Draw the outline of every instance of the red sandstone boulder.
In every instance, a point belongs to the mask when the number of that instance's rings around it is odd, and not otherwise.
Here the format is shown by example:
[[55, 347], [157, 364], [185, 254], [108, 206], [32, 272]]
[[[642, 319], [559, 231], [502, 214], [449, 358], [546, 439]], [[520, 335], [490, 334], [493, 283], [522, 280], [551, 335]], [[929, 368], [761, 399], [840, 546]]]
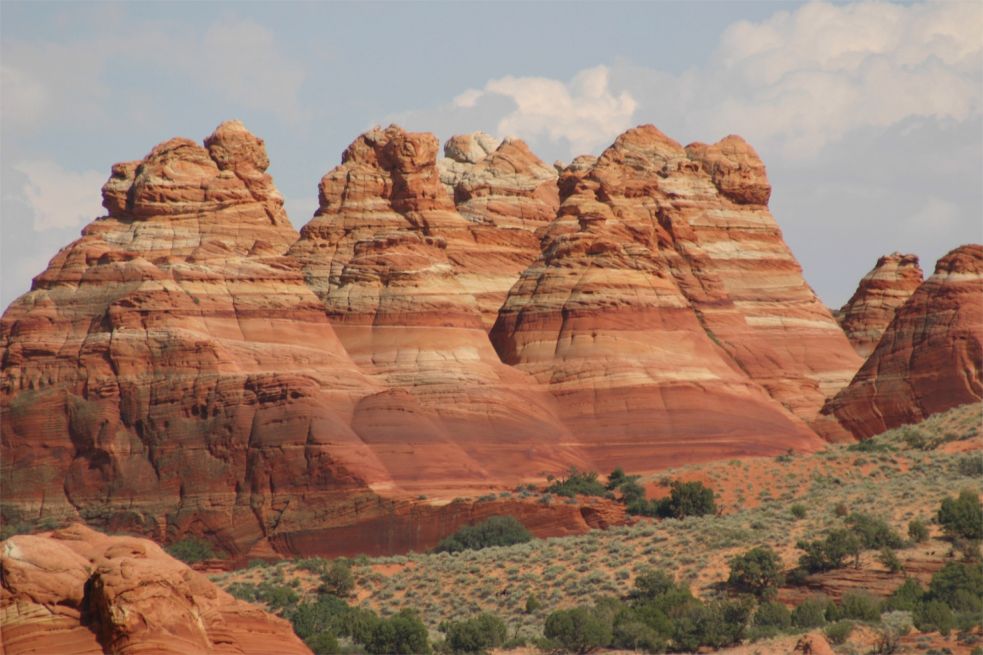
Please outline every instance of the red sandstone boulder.
[[3, 574], [0, 589], [0, 650], [7, 655], [26, 653], [153, 653], [183, 655], [198, 653], [226, 653], [264, 655], [268, 653], [307, 654], [311, 652], [294, 633], [289, 623], [227, 594], [202, 576], [168, 555], [152, 541], [129, 537], [109, 537], [78, 524], [49, 533], [16, 536], [0, 543], [0, 566]]
[[916, 255], [896, 252], [878, 259], [876, 266], [862, 278], [856, 291], [850, 299], [837, 313], [837, 319], [852, 344], [860, 356], [866, 358], [873, 351], [881, 336], [892, 320], [897, 309], [902, 306], [922, 283], [923, 275]]
[[821, 426], [828, 435], [843, 437], [842, 428], [857, 438], [868, 437], [900, 425], [917, 422], [932, 414], [963, 404], [980, 401], [983, 394], [983, 245], [971, 244], [956, 248], [938, 261], [934, 272], [897, 311], [873, 352], [851, 383], [827, 403], [822, 412], [827, 421]]

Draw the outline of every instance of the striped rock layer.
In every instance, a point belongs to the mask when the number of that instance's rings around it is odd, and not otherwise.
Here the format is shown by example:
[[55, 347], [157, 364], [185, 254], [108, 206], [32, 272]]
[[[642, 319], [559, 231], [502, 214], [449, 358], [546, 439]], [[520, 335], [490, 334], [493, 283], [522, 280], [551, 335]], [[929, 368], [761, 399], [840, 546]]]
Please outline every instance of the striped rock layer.
[[[849, 380], [861, 360], [809, 288], [766, 206], [771, 190], [757, 154], [739, 138], [684, 148], [650, 126], [629, 130], [599, 157], [579, 156], [558, 175], [517, 140], [467, 135], [450, 140], [441, 159], [436, 138], [391, 127], [361, 134], [320, 182], [320, 209], [297, 235], [268, 174], [264, 144], [237, 122], [228, 122], [203, 143], [174, 138], [154, 148], [143, 160], [116, 165], [102, 192], [107, 211], [60, 253], [0, 320], [3, 515], [6, 520], [77, 516], [112, 529], [136, 529], [164, 540], [205, 534], [230, 554], [249, 556], [282, 552], [388, 552], [422, 547], [490, 508], [443, 510], [449, 498], [505, 488], [569, 468], [652, 470], [687, 461], [820, 448], [822, 440], [809, 427], [825, 397]], [[523, 512], [534, 532], [551, 534], [597, 523], [598, 509], [556, 510], [537, 504]]]
[[924, 277], [916, 255], [896, 252], [879, 258], [875, 267], [861, 279], [857, 289], [850, 299], [836, 314], [837, 319], [851, 343], [861, 357], [867, 358], [876, 346], [881, 336], [892, 320], [897, 309], [902, 306], [922, 283]]
[[829, 438], [844, 437], [844, 430], [854, 437], [865, 438], [900, 425], [917, 422], [932, 414], [983, 399], [983, 245], [969, 244], [954, 249], [937, 262], [934, 272], [896, 312], [873, 352], [851, 382], [826, 404], [822, 412], [826, 420], [820, 427]]

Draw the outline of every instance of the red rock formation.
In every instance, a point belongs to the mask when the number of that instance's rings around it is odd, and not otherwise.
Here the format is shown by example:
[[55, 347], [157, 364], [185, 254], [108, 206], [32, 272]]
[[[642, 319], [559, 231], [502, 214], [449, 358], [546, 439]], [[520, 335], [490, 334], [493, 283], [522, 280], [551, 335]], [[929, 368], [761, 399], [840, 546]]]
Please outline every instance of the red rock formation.
[[188, 531], [212, 534], [228, 552], [243, 552], [274, 530], [303, 524], [389, 478], [386, 470], [348, 424], [357, 402], [380, 388], [356, 368], [334, 334], [317, 297], [305, 286], [302, 271], [281, 254], [296, 237], [282, 210], [282, 201], [264, 170], [267, 163], [262, 144], [238, 123], [225, 123], [207, 140], [208, 150], [182, 138], [156, 146], [142, 162], [116, 165], [103, 193], [108, 214], [85, 227], [82, 237], [59, 252], [27, 293], [9, 307], [0, 322], [2, 426], [2, 493], [6, 507], [23, 516], [83, 517], [128, 525], [162, 539]]
[[0, 566], [3, 574], [0, 589], [0, 652], [10, 655], [33, 653], [152, 653], [186, 655], [197, 653], [263, 654], [310, 654], [310, 650], [297, 638], [288, 622], [233, 597], [167, 554], [153, 542], [144, 539], [106, 536], [78, 524], [52, 533], [16, 536], [0, 543]]
[[828, 402], [822, 411], [827, 420], [821, 427], [832, 437], [845, 437], [835, 421], [855, 437], [865, 438], [903, 424], [917, 422], [932, 414], [983, 398], [983, 271], [983, 246], [972, 244], [956, 248], [938, 261], [934, 272], [897, 311], [874, 351], [849, 385]]
[[[732, 139], [711, 148], [694, 147], [694, 157], [653, 127], [642, 127], [625, 133], [595, 161], [583, 158], [564, 171], [560, 180], [562, 204], [543, 241], [543, 254], [512, 290], [491, 335], [502, 360], [548, 384], [561, 405], [563, 416], [595, 463], [604, 468], [630, 461], [633, 468], [647, 469], [738, 454], [763, 454], [818, 447], [816, 436], [763, 390], [759, 382], [784, 401], [794, 389], [799, 402], [788, 401], [793, 410], [818, 409], [819, 382], [856, 357], [834, 321], [806, 286], [763, 205], [747, 209], [738, 203], [767, 200], [763, 176], [738, 168], [747, 156], [733, 154]], [[827, 349], [826, 363], [802, 355], [810, 346]], [[793, 350], [793, 332], [800, 339]]]
[[862, 278], [855, 293], [836, 315], [838, 321], [859, 355], [865, 358], [872, 352], [884, 331], [890, 323], [897, 309], [903, 305], [923, 281], [923, 274], [916, 255], [895, 253], [879, 258], [875, 267]]
[[586, 463], [579, 452], [569, 446], [569, 432], [557, 417], [553, 399], [526, 375], [501, 363], [488, 341], [476, 299], [461, 281], [462, 276], [486, 269], [489, 248], [474, 236], [473, 225], [459, 214], [441, 183], [436, 165], [437, 141], [432, 135], [408, 133], [395, 126], [362, 134], [344, 153], [342, 164], [325, 175], [320, 185], [320, 208], [289, 253], [302, 262], [309, 284], [319, 294], [340, 338], [355, 362], [387, 389], [363, 399], [355, 409], [352, 425], [403, 488], [446, 489], [485, 480], [514, 484], [527, 477]]

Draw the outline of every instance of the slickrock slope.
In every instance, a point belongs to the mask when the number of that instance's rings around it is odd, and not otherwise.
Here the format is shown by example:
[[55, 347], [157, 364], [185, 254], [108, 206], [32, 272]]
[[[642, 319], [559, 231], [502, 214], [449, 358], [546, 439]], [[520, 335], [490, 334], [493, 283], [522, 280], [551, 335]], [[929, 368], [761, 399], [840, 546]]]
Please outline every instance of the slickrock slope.
[[237, 123], [225, 123], [201, 146], [182, 138], [158, 145], [143, 161], [116, 165], [103, 191], [107, 215], [86, 226], [82, 237], [59, 252], [27, 293], [9, 307], [0, 322], [2, 428], [2, 492], [7, 520], [40, 515], [79, 516], [145, 531], [161, 539], [187, 531], [212, 534], [227, 552], [243, 552], [273, 530], [327, 520], [339, 506], [368, 494], [368, 485], [389, 483], [386, 469], [349, 426], [356, 403], [380, 387], [357, 369], [334, 334], [317, 297], [305, 285], [300, 268], [281, 255], [297, 235], [283, 214], [282, 201], [265, 170], [268, 163], [262, 142]]
[[835, 424], [834, 419], [855, 437], [865, 438], [897, 426], [918, 421], [932, 414], [963, 404], [979, 401], [983, 395], [983, 245], [971, 244], [956, 248], [938, 261], [934, 272], [897, 311], [874, 351], [851, 383], [826, 404], [822, 412], [827, 420], [821, 427], [831, 436], [842, 436], [842, 430]]
[[559, 205], [556, 170], [535, 156], [523, 141], [510, 138], [500, 142], [481, 132], [451, 138], [444, 146], [445, 157], [437, 160], [441, 181], [453, 199], [459, 213], [471, 223], [471, 231], [480, 249], [480, 254], [451, 248], [447, 256], [455, 265], [457, 280], [475, 297], [486, 329], [492, 326], [509, 290], [525, 269], [540, 255], [538, 230], [553, 220]]
[[916, 255], [896, 252], [879, 258], [875, 267], [862, 278], [855, 293], [837, 314], [837, 320], [860, 356], [864, 358], [868, 357], [876, 346], [881, 336], [892, 320], [897, 309], [903, 305], [923, 282], [923, 274]]
[[[565, 420], [600, 467], [626, 462], [644, 468], [738, 454], [817, 448], [817, 437], [759, 385], [810, 419], [821, 403], [823, 385], [846, 379], [857, 357], [829, 313], [806, 286], [764, 205], [770, 192], [761, 167], [745, 167], [749, 149], [734, 148], [732, 138], [712, 147], [694, 146], [691, 154], [650, 125], [625, 132], [599, 159], [579, 158], [560, 177], [561, 205], [557, 220], [547, 228], [541, 257], [512, 290], [490, 335], [502, 359], [549, 385], [561, 405]], [[814, 349], [825, 350], [825, 359], [808, 354]]]
[[346, 350], [360, 367], [387, 388], [360, 401], [351, 423], [405, 489], [417, 484], [424, 489], [488, 478], [514, 482], [527, 476], [586, 463], [579, 452], [569, 446], [570, 434], [557, 416], [554, 400], [524, 373], [501, 363], [487, 338], [474, 294], [462, 282], [463, 275], [481, 276], [498, 266], [498, 251], [475, 236], [472, 223], [460, 216], [440, 180], [436, 162], [438, 142], [431, 134], [408, 133], [395, 126], [362, 134], [344, 153], [342, 164], [325, 175], [320, 184], [320, 208], [289, 253], [303, 263], [309, 284], [318, 293]]
[[0, 650], [7, 655], [26, 653], [152, 653], [182, 655], [202, 653], [309, 655], [311, 651], [297, 638], [288, 622], [234, 598], [148, 540], [129, 537], [109, 537], [78, 524], [51, 533], [16, 536], [0, 543], [0, 566], [3, 574], [0, 589]]

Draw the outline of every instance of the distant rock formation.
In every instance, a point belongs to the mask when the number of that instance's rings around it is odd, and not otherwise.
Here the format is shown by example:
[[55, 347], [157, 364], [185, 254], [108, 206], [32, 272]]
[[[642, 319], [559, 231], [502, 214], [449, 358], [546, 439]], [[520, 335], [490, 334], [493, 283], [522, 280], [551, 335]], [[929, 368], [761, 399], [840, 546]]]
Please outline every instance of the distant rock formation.
[[954, 249], [939, 260], [933, 273], [897, 311], [873, 352], [850, 384], [827, 403], [822, 412], [826, 420], [821, 427], [830, 438], [843, 437], [843, 428], [854, 437], [865, 438], [897, 426], [919, 421], [930, 415], [966, 403], [976, 402], [983, 398], [983, 245], [971, 244]]
[[106, 536], [78, 524], [49, 533], [15, 536], [0, 543], [0, 566], [3, 574], [0, 589], [0, 650], [7, 655], [34, 653], [120, 654], [141, 653], [184, 655], [212, 653], [243, 655], [310, 655], [311, 651], [294, 633], [289, 622], [236, 599], [147, 539]]
[[922, 283], [924, 277], [916, 255], [896, 252], [879, 258], [875, 267], [861, 279], [857, 289], [849, 300], [836, 314], [836, 318], [859, 355], [865, 358], [870, 355], [893, 318], [897, 309], [902, 306]]

